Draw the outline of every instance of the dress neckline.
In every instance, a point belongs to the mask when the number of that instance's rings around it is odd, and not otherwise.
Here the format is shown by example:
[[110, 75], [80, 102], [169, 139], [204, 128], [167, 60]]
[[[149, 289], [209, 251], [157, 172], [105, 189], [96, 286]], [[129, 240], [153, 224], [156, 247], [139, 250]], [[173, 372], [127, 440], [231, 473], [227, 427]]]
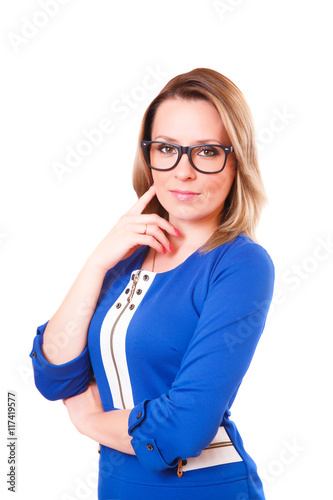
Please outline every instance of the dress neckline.
[[148, 273], [153, 276], [160, 275], [166, 275], [169, 273], [171, 273], [179, 268], [184, 264], [191, 258], [196, 254], [197, 254], [199, 249], [196, 250], [191, 254], [182, 262], [173, 268], [167, 271], [161, 272], [152, 271], [150, 270], [141, 268], [142, 265], [145, 259], [150, 248], [149, 246], [146, 246], [147, 250], [146, 252], [143, 252], [143, 256], [140, 260], [139, 265], [139, 270], [143, 272]]

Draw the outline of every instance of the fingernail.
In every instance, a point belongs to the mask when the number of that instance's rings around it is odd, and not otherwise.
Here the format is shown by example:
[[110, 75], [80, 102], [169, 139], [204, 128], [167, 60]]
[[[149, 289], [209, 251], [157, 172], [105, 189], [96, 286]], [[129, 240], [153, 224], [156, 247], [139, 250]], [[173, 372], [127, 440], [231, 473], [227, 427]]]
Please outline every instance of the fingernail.
[[163, 246], [163, 253], [166, 254], [166, 250]]
[[174, 229], [176, 234], [179, 235], [180, 235], [179, 231], [175, 228]]
[[173, 249], [170, 243], [169, 248], [172, 253]]

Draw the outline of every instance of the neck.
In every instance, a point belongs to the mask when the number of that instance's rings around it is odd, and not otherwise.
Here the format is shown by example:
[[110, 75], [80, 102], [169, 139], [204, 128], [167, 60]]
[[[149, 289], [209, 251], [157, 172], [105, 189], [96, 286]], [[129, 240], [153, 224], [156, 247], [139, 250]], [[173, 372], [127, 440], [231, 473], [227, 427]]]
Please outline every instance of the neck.
[[202, 220], [198, 221], [185, 221], [169, 217], [169, 220], [179, 232], [179, 236], [167, 234], [169, 240], [172, 247], [172, 252], [168, 252], [164, 255], [156, 252], [156, 249], [149, 252], [148, 262], [142, 265], [156, 272], [163, 272], [172, 269], [180, 264], [203, 245], [211, 236], [216, 228], [216, 224], [212, 225], [206, 223], [202, 224]]
[[169, 238], [171, 245], [175, 253], [179, 249], [184, 249], [195, 250], [204, 244], [212, 235], [216, 228], [216, 221], [201, 221], [184, 221], [170, 217], [169, 221], [180, 233], [179, 237], [170, 235]]

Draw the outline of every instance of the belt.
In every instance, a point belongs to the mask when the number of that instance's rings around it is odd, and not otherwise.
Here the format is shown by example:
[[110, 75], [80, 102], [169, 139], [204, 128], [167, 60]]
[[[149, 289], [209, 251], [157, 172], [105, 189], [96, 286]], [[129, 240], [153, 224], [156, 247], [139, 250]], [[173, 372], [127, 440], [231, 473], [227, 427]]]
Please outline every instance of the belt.
[[178, 466], [178, 476], [181, 477], [182, 473], [190, 470], [194, 470], [219, 465], [242, 461], [241, 457], [236, 450], [225, 429], [223, 426], [220, 426], [216, 435], [209, 446], [203, 450], [201, 454], [197, 457], [191, 457], [186, 460], [180, 460]]

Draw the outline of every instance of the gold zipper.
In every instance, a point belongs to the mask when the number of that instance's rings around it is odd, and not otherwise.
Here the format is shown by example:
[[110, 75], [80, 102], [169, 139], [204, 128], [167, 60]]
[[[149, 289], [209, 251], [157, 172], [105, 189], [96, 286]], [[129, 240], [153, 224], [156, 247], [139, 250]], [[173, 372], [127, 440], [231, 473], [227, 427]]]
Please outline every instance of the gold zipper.
[[128, 304], [131, 301], [135, 291], [136, 286], [139, 280], [140, 272], [141, 272], [140, 270], [137, 274], [133, 275], [133, 283], [131, 291], [129, 297], [127, 299]]
[[115, 369], [117, 377], [120, 393], [122, 403], [124, 410], [125, 408], [125, 404], [122, 391], [120, 379], [118, 370], [114, 354], [113, 345], [113, 337], [115, 329], [116, 326], [119, 320], [129, 305], [133, 297], [135, 290], [137, 284], [139, 280], [141, 269], [138, 273], [133, 275], [133, 282], [130, 294], [127, 299], [127, 303], [123, 309], [120, 313], [113, 325], [110, 336], [110, 344], [111, 354]]
[[224, 441], [220, 442], [212, 443], [207, 447], [203, 449], [206, 450], [214, 448], [230, 446], [233, 446], [233, 443], [230, 441]]
[[[220, 447], [233, 446], [233, 443], [230, 441], [221, 441], [223, 442], [212, 443], [207, 447], [203, 449], [206, 450]], [[179, 478], [182, 477], [183, 473], [183, 465], [184, 467], [187, 463], [187, 460], [179, 460], [177, 470], [177, 475]]]
[[[186, 465], [187, 461], [185, 460], [179, 460], [178, 464], [177, 473], [177, 474], [179, 478], [182, 477], [183, 473], [182, 467], [184, 466], [182, 465]], [[184, 462], [186, 463], [183, 463]]]

